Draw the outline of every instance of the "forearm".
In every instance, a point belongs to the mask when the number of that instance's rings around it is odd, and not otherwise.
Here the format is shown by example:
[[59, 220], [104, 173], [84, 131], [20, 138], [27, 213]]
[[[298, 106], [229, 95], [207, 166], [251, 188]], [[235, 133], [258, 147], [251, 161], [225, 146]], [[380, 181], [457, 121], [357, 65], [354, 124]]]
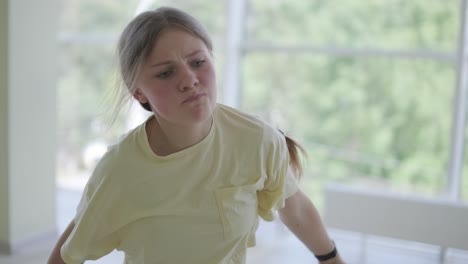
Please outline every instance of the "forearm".
[[65, 264], [65, 263], [62, 258], [61, 255], [60, 251], [62, 246], [65, 242], [73, 230], [75, 225], [74, 225], [73, 221], [72, 221], [62, 234], [57, 242], [50, 255], [47, 263], [50, 264]]
[[[295, 195], [286, 200], [286, 206], [279, 211], [281, 220], [303, 243], [315, 255], [324, 255], [330, 253], [335, 247], [330, 238], [317, 210], [313, 204], [303, 192], [299, 191]], [[337, 257], [328, 261], [320, 262], [321, 263], [343, 263], [338, 255]]]

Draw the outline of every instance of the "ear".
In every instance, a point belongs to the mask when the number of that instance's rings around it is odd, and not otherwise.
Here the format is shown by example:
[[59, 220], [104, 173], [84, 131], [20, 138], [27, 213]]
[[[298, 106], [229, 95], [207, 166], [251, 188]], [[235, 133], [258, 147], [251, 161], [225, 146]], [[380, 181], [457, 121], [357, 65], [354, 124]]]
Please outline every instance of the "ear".
[[144, 94], [143, 94], [139, 88], [137, 88], [133, 94], [133, 97], [142, 104], [147, 103], [148, 101], [148, 100]]

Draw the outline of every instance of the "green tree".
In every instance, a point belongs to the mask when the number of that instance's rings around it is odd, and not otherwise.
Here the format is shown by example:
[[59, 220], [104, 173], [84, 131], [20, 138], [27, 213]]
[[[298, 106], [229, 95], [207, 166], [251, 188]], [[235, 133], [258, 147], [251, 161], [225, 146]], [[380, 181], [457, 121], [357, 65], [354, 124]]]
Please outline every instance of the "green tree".
[[[445, 181], [445, 171], [448, 158], [451, 114], [451, 102], [455, 85], [455, 71], [453, 65], [443, 62], [410, 59], [347, 57], [313, 53], [273, 52], [255, 50], [247, 52], [243, 66], [243, 109], [258, 113], [294, 135], [307, 145], [312, 159], [306, 179], [333, 179], [346, 182], [364, 182], [368, 185], [423, 193], [436, 194], [442, 191]], [[278, 0], [274, 1], [250, 1], [249, 10], [247, 42], [271, 45], [306, 45], [343, 48], [376, 49], [410, 49], [455, 52], [458, 40], [459, 16], [459, 1], [289, 1]]]

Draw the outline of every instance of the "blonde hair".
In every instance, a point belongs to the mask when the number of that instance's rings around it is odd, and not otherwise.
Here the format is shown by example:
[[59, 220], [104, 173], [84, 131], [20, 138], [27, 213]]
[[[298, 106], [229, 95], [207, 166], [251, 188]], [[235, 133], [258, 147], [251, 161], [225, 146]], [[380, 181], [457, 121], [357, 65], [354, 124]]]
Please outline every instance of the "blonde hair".
[[[154, 46], [163, 31], [171, 29], [176, 29], [183, 30], [202, 40], [211, 53], [213, 48], [212, 42], [206, 29], [193, 17], [187, 13], [178, 9], [169, 7], [161, 7], [155, 10], [143, 12], [132, 20], [123, 31], [119, 39], [117, 49], [120, 75], [122, 83], [121, 88], [121, 95], [118, 104], [118, 109], [127, 101], [136, 90], [135, 85], [137, 78], [142, 66], [148, 57], [153, 51]], [[141, 104], [146, 110], [151, 111], [149, 104]]]
[[289, 164], [294, 174], [299, 181], [301, 179], [304, 172], [304, 170], [301, 159], [301, 155], [306, 160], [308, 156], [306, 151], [304, 147], [301, 145], [295, 140], [281, 131], [285, 137], [289, 155]]

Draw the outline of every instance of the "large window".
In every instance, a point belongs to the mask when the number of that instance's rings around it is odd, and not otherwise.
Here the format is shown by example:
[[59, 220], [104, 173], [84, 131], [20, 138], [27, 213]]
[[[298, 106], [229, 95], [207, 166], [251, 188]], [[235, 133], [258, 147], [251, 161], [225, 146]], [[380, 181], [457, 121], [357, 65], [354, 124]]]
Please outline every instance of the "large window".
[[305, 179], [305, 189], [312, 195], [316, 194], [322, 182], [330, 180], [401, 192], [407, 192], [433, 196], [445, 195], [447, 183], [447, 167], [449, 163], [453, 104], [457, 74], [457, 54], [461, 18], [459, 1], [281, 1], [248, 1], [246, 31], [243, 46], [245, 55], [241, 65], [242, 73], [242, 108], [260, 114], [297, 138], [309, 149], [310, 161]]

